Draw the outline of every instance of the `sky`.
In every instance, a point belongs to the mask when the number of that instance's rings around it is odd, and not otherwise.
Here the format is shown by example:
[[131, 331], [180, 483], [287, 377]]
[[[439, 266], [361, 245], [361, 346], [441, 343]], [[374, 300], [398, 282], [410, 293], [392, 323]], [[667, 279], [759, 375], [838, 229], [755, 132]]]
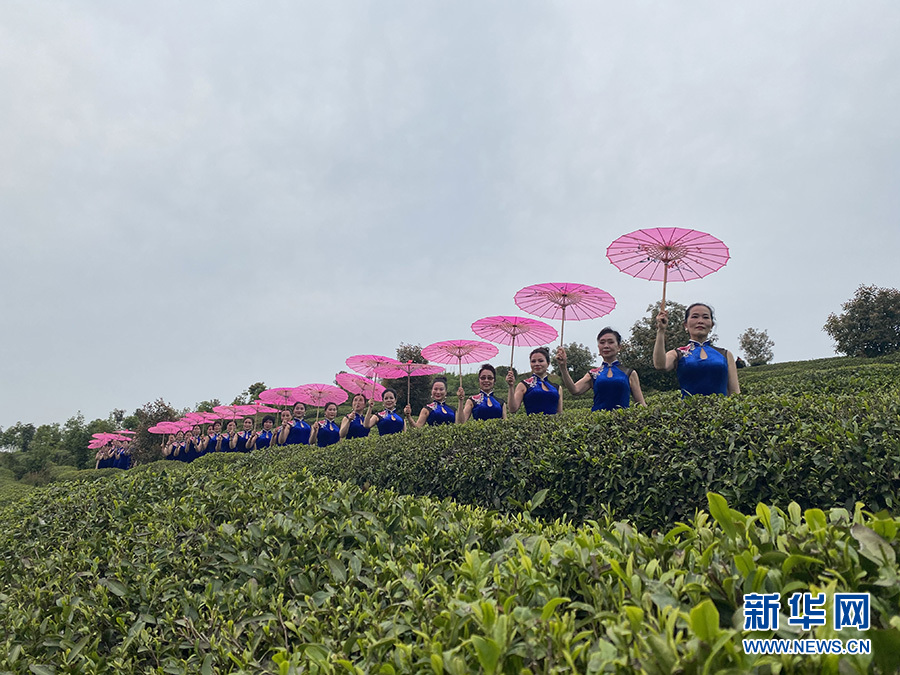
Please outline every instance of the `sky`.
[[[661, 295], [661, 285], [619, 273], [604, 255], [614, 238], [644, 227], [682, 227], [708, 232], [730, 247], [728, 265], [704, 279], [668, 285], [669, 300], [709, 303], [717, 310], [719, 344], [738, 353], [738, 335], [749, 326], [769, 332], [777, 362], [835, 355], [822, 324], [863, 284], [900, 287], [900, 5], [893, 2], [480, 2], [249, 2], [61, 3], [30, 0], [0, 4], [0, 312], [0, 425], [61, 422], [80, 412], [89, 420], [161, 398], [180, 409], [216, 397], [227, 403], [255, 381], [272, 387], [331, 381], [351, 354], [394, 354], [398, 345], [474, 337], [469, 325], [483, 316], [522, 313], [512, 302], [517, 289], [550, 280], [594, 285], [615, 295], [618, 307], [605, 318], [566, 324], [565, 339], [592, 346], [599, 328], [610, 324], [625, 335]], [[515, 366], [525, 371], [528, 350], [520, 349]]]

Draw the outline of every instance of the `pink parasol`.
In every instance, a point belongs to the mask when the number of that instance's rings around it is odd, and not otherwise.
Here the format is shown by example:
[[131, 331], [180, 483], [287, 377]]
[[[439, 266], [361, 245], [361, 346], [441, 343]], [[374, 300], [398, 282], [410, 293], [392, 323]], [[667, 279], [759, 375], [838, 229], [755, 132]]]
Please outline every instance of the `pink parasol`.
[[526, 287], [517, 292], [514, 298], [515, 304], [524, 311], [535, 316], [552, 319], [561, 319], [560, 341], [562, 345], [566, 318], [576, 321], [597, 318], [610, 313], [616, 307], [616, 302], [612, 295], [601, 289], [581, 284], [567, 283], [544, 283]]
[[394, 358], [378, 355], [356, 355], [346, 359], [345, 364], [355, 371], [367, 377], [372, 377], [377, 384], [377, 374], [376, 369], [386, 366], [397, 366], [402, 365], [401, 362]]
[[264, 402], [277, 405], [288, 406], [301, 401], [296, 397], [300, 394], [297, 387], [280, 387], [266, 390], [259, 394], [259, 399]]
[[545, 345], [555, 340], [558, 335], [557, 331], [546, 323], [525, 317], [505, 316], [494, 316], [480, 319], [472, 324], [471, 328], [477, 335], [495, 343], [512, 345], [510, 369], [513, 364], [514, 350], [516, 345], [532, 346]]
[[247, 414], [256, 414], [275, 413], [279, 412], [276, 408], [272, 408], [261, 401], [255, 401], [243, 407], [247, 409]]
[[317, 383], [303, 385], [298, 388], [298, 400], [302, 403], [315, 406], [317, 409], [316, 421], [318, 421], [319, 413], [319, 408], [329, 403], [341, 404], [347, 400], [348, 396], [347, 392], [339, 387], [333, 385]]
[[174, 434], [183, 429], [181, 424], [174, 422], [167, 422], [163, 421], [158, 423], [154, 426], [148, 427], [147, 432], [154, 434]]
[[361, 394], [368, 398], [372, 398], [374, 393], [375, 400], [380, 400], [385, 387], [363, 376], [352, 373], [343, 372], [336, 375], [336, 382], [347, 391], [353, 394]]
[[377, 373], [384, 378], [400, 378], [406, 376], [408, 385], [407, 390], [407, 403], [409, 403], [411, 378], [413, 376], [421, 376], [438, 374], [444, 371], [443, 367], [434, 365], [414, 363], [410, 360], [406, 363], [402, 363], [398, 366], [393, 366], [387, 365], [377, 370]]
[[663, 282], [663, 293], [661, 307], [665, 309], [666, 285], [668, 281], [688, 281], [704, 277], [718, 270], [729, 261], [729, 250], [723, 242], [708, 234], [694, 230], [679, 228], [651, 228], [633, 232], [619, 237], [607, 248], [607, 257], [618, 269], [634, 277]]
[[223, 416], [223, 419], [228, 419], [233, 420], [244, 413], [242, 405], [220, 405], [213, 408], [214, 412]]
[[120, 430], [115, 433], [121, 434], [132, 435], [136, 434], [136, 432], [135, 431], [127, 430]]
[[462, 372], [461, 367], [463, 363], [472, 363], [485, 361], [494, 357], [499, 353], [499, 348], [487, 342], [472, 340], [449, 340], [431, 344], [422, 349], [423, 358], [439, 363], [452, 364], [454, 359], [458, 362], [460, 383], [462, 387]]

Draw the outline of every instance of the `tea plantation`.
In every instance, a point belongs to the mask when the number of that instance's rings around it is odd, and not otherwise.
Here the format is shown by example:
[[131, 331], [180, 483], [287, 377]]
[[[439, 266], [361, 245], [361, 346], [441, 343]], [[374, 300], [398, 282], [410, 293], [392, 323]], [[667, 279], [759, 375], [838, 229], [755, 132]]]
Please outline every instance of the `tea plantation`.
[[[596, 414], [575, 408], [556, 420], [523, 417], [344, 443], [323, 450], [297, 447], [246, 455], [211, 455], [189, 465], [164, 461], [127, 471], [62, 473], [50, 487], [30, 489], [0, 475], [0, 672], [31, 673], [307, 673], [535, 673], [896, 672], [900, 665], [900, 517], [900, 357], [875, 360], [837, 359], [743, 370], [741, 397], [679, 400], [668, 393], [650, 398], [648, 408]], [[829, 621], [804, 632], [781, 617], [779, 631], [743, 632], [743, 593], [780, 593], [785, 614], [791, 593], [825, 593]], [[742, 637], [870, 639], [870, 655], [745, 655]], [[830, 601], [839, 592], [871, 593], [871, 628], [835, 630]]]

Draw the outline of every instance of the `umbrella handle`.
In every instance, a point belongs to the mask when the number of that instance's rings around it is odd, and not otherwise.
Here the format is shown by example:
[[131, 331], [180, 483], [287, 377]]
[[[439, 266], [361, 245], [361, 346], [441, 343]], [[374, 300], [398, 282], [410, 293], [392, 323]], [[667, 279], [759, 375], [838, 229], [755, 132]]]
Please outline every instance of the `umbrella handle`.
[[513, 337], [513, 339], [511, 349], [511, 353], [510, 370], [514, 369], [513, 368], [514, 356], [515, 341], [515, 337]]
[[461, 364], [461, 356], [458, 357], [459, 375], [459, 385], [461, 389], [463, 385], [462, 375]]
[[408, 380], [407, 401], [407, 405], [411, 404], [410, 403], [410, 385], [411, 377], [409, 371], [407, 379]]
[[[562, 311], [562, 320], [560, 332], [560, 345], [564, 350], [564, 344], [563, 337], [564, 333], [565, 317], [565, 312], [566, 308], [563, 304]], [[559, 411], [562, 412], [563, 408], [563, 389], [564, 387], [562, 383], [559, 389]]]
[[661, 307], [661, 311], [665, 311], [666, 303], [666, 291], [667, 279], [668, 265], [666, 261], [663, 261], [664, 267], [663, 291], [662, 296]]

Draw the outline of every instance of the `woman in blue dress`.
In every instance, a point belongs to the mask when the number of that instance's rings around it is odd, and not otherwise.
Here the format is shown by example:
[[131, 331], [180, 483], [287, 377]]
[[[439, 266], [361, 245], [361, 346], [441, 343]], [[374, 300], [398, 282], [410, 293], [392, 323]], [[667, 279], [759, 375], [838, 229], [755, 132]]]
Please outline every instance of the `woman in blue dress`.
[[564, 348], [560, 346], [557, 351], [557, 357], [563, 382], [570, 393], [574, 395], [580, 395], [591, 389], [595, 392], [592, 411], [609, 410], [628, 407], [632, 397], [638, 405], [646, 406], [643, 396], [637, 372], [629, 368], [623, 368], [617, 358], [621, 347], [621, 334], [609, 327], [601, 329], [597, 337], [598, 350], [603, 362], [600, 367], [591, 369], [577, 382], [573, 382], [567, 368], [567, 356]]
[[457, 394], [460, 404], [459, 423], [464, 423], [472, 417], [476, 420], [507, 419], [507, 407], [505, 402], [498, 399], [494, 396], [493, 391], [496, 380], [496, 370], [491, 364], [483, 364], [479, 370], [478, 376], [480, 392], [471, 397], [462, 404], [465, 394], [463, 388], [459, 388]]
[[352, 404], [352, 411], [345, 416], [341, 423], [340, 432], [341, 438], [350, 438], [348, 439], [368, 437], [370, 429], [365, 426], [365, 415], [367, 402], [366, 397], [362, 394], [357, 394], [353, 397]]
[[[447, 390], [447, 381], [445, 377], [439, 376], [434, 379], [431, 392], [433, 401], [422, 408], [417, 419], [408, 421], [412, 426], [419, 428], [425, 425], [434, 426], [448, 424], [454, 424], [456, 420], [456, 411], [446, 404]], [[407, 404], [404, 411], [407, 416], [411, 416], [411, 407]]]
[[516, 385], [514, 372], [510, 369], [507, 373], [506, 379], [509, 390], [509, 413], [515, 413], [524, 402], [526, 414], [555, 414], [559, 412], [561, 398], [558, 389], [548, 380], [550, 361], [548, 347], [539, 347], [530, 352], [530, 363], [532, 375]]
[[198, 453], [195, 458], [210, 453], [220, 451], [221, 447], [222, 425], [219, 419], [207, 425], [207, 432], [201, 442]]
[[325, 419], [319, 421], [313, 425], [309, 445], [315, 444], [319, 447], [326, 447], [340, 441], [340, 428], [334, 420], [337, 414], [337, 404], [330, 402], [325, 405], [324, 414]]
[[247, 417], [242, 420], [242, 431], [238, 432], [231, 437], [229, 444], [230, 450], [234, 452], [246, 453], [251, 451], [247, 445], [253, 434], [254, 421], [252, 417]]
[[259, 432], [254, 431], [247, 442], [247, 452], [260, 448], [260, 449], [269, 447], [272, 442], [274, 434], [272, 430], [276, 419], [270, 415], [263, 416], [262, 424], [263, 428]]
[[707, 338], [715, 324], [713, 309], [699, 302], [688, 306], [683, 324], [691, 340], [688, 345], [667, 351], [665, 347], [665, 335], [669, 314], [661, 309], [657, 317], [657, 332], [653, 353], [654, 366], [659, 370], [670, 371], [675, 370], [683, 398], [694, 395], [705, 395], [718, 394], [729, 395], [741, 393], [733, 355], [726, 350], [714, 347]]
[[203, 440], [201, 434], [201, 427], [198, 425], [193, 426], [190, 434], [186, 436], [184, 444], [180, 451], [178, 458], [181, 462], [189, 463], [200, 456], [200, 450]]
[[306, 413], [306, 405], [297, 401], [293, 408], [293, 412], [287, 411], [282, 411], [282, 424], [278, 436], [278, 445], [308, 445], [312, 429], [310, 425], [302, 420]]
[[395, 410], [396, 402], [396, 392], [390, 388], [386, 388], [382, 395], [383, 410], [376, 414], [371, 414], [372, 402], [370, 400], [368, 405], [365, 424], [367, 428], [378, 427], [380, 436], [388, 435], [404, 431], [406, 426], [403, 417]]

